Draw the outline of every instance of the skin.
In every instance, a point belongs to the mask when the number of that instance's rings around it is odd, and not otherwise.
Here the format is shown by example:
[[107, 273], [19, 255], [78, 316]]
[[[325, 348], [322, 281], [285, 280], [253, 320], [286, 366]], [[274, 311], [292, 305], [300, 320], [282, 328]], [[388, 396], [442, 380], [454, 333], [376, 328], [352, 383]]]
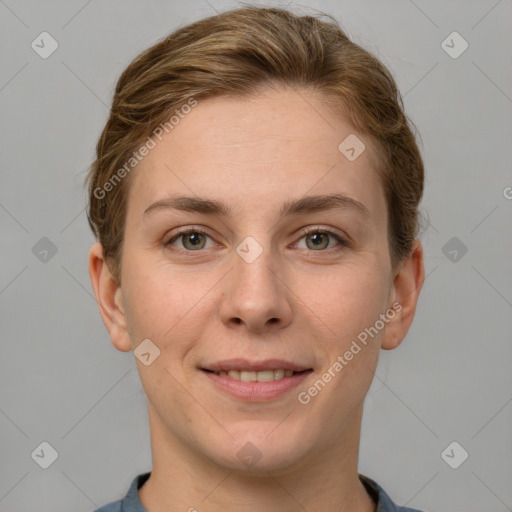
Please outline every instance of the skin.
[[[357, 464], [364, 399], [372, 381], [380, 349], [393, 349], [401, 343], [411, 324], [424, 277], [423, 250], [419, 240], [414, 243], [410, 255], [396, 269], [391, 266], [387, 235], [387, 211], [383, 187], [374, 166], [378, 156], [369, 140], [357, 132], [318, 96], [308, 91], [277, 88], [244, 98], [218, 97], [202, 101], [132, 170], [122, 260], [121, 286], [116, 284], [104, 259], [101, 245], [95, 244], [90, 251], [89, 270], [100, 311], [114, 346], [121, 351], [133, 350], [145, 338], [159, 347], [160, 355], [149, 367], [135, 359], [148, 402], [153, 462], [152, 475], [138, 493], [148, 512], [197, 510], [296, 511], [371, 512], [377, 508], [358, 479]], [[260, 402], [243, 402], [218, 390], [199, 368], [212, 362], [239, 357], [258, 360], [281, 357], [314, 369], [299, 387], [278, 398]], [[299, 402], [296, 395], [312, 386], [364, 329], [373, 325], [397, 300], [403, 309], [305, 406]], [[280, 218], [277, 213], [286, 200], [331, 193], [344, 194], [362, 203], [368, 210], [367, 218], [353, 209], [318, 212]], [[156, 207], [144, 216], [147, 206], [172, 195], [199, 196], [224, 202], [234, 210], [232, 218]], [[339, 143], [352, 133], [365, 142], [366, 150], [352, 163], [338, 149]], [[235, 252], [238, 245], [250, 235], [264, 250], [256, 260], [249, 264]], [[183, 236], [164, 246], [182, 228], [201, 226], [208, 236], [199, 236], [198, 250]], [[249, 468], [236, 455], [248, 441], [257, 447], [262, 458]], [[316, 242], [300, 230], [318, 226], [317, 235], [330, 228], [350, 243], [342, 246], [333, 235]]]

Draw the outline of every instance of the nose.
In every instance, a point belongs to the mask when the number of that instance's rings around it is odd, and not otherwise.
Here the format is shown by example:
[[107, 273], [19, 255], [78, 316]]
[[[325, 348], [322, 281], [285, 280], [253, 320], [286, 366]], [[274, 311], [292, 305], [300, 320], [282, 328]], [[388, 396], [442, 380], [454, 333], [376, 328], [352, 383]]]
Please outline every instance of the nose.
[[291, 323], [293, 311], [292, 306], [292, 293], [283, 267], [279, 267], [277, 257], [273, 259], [269, 250], [265, 249], [252, 263], [235, 253], [233, 260], [234, 268], [229, 272], [224, 281], [223, 300], [220, 310], [221, 320], [230, 328], [244, 329], [248, 332], [263, 334], [286, 327]]

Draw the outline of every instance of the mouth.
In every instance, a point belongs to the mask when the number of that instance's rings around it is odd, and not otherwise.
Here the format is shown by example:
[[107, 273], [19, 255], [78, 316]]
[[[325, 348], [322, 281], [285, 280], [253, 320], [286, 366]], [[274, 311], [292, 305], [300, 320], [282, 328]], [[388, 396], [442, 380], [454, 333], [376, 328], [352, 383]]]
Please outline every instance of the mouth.
[[263, 401], [276, 398], [288, 392], [297, 386], [314, 370], [288, 361], [274, 359], [260, 362], [237, 359], [210, 364], [206, 367], [199, 368], [216, 388], [238, 399], [246, 401]]
[[223, 370], [215, 371], [207, 369], [202, 370], [220, 376], [227, 376], [233, 380], [245, 382], [269, 382], [279, 380], [299, 374], [312, 371], [312, 369], [309, 369], [300, 371], [296, 371], [289, 369], [279, 368], [281, 369], [275, 369], [255, 371], [245, 370]]

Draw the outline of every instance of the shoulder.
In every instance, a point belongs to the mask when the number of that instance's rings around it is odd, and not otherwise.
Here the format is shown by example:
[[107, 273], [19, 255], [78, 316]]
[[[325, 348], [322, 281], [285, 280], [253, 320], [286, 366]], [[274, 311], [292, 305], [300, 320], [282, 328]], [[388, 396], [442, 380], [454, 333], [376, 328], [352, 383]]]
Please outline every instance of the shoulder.
[[390, 496], [386, 492], [378, 483], [366, 476], [359, 474], [359, 478], [369, 493], [377, 504], [376, 512], [424, 512], [419, 510], [403, 506], [400, 506], [393, 502]]
[[123, 499], [116, 501], [110, 502], [95, 510], [94, 512], [147, 512], [140, 502], [138, 494], [138, 490], [149, 477], [151, 473], [147, 472], [136, 476], [132, 481], [126, 494]]
[[94, 512], [121, 512], [121, 506], [122, 502], [120, 501], [116, 501], [107, 504], [95, 510]]

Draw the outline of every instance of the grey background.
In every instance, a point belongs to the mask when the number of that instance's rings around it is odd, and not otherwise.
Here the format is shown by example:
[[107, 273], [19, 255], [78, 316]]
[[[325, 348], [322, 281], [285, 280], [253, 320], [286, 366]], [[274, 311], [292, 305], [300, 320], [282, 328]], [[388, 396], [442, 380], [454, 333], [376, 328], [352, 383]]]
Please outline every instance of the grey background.
[[[238, 4], [221, 0], [153, 1], [0, 1], [1, 74], [0, 78], [1, 146], [0, 222], [2, 233], [0, 280], [1, 357], [0, 370], [0, 511], [88, 511], [124, 495], [133, 476], [152, 469], [146, 400], [138, 378], [133, 353], [120, 353], [112, 346], [93, 298], [87, 268], [87, 254], [93, 239], [86, 222], [83, 180], [108, 111], [116, 79], [133, 57], [177, 27]], [[392, 71], [404, 96], [406, 110], [421, 134], [427, 178], [423, 210], [430, 216], [422, 237], [425, 249], [427, 277], [413, 326], [403, 344], [395, 351], [383, 352], [365, 407], [359, 471], [377, 480], [398, 503], [436, 512], [512, 511], [512, 339], [512, 275], [511, 198], [512, 86], [512, 2], [508, 0], [455, 1], [397, 0], [308, 1], [301, 10], [321, 9], [336, 16], [353, 39], [375, 53]], [[56, 52], [44, 60], [31, 47], [32, 41], [45, 30], [60, 44]], [[59, 457], [48, 469], [42, 469], [30, 455], [44, 440], [54, 447]], [[470, 454], [458, 469], [450, 468], [440, 454], [454, 440]], [[452, 31], [458, 31], [470, 46], [455, 60], [440, 45]], [[58, 251], [41, 262], [40, 238], [49, 238]], [[447, 242], [457, 236], [457, 262], [451, 247]], [[462, 243], [468, 250], [461, 258]]]

